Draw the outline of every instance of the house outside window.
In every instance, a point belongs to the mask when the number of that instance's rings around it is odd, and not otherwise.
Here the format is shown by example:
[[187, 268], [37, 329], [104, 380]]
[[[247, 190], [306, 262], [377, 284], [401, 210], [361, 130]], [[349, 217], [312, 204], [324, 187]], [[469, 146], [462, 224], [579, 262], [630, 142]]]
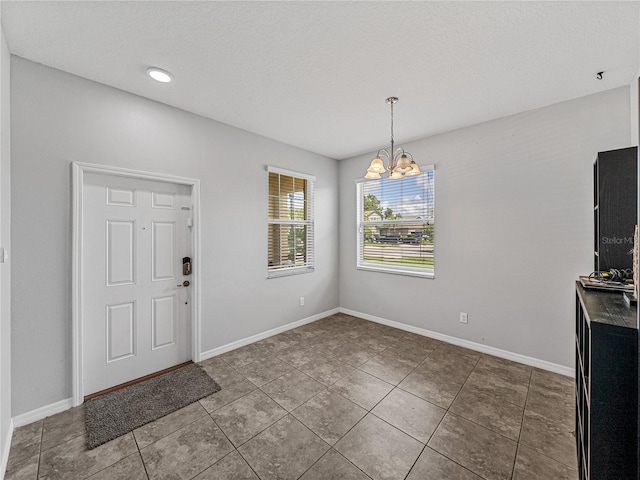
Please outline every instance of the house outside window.
[[314, 267], [314, 221], [313, 217], [315, 177], [308, 175], [268, 166], [268, 278], [312, 272]]
[[383, 179], [357, 182], [357, 269], [433, 278], [435, 257], [434, 245], [435, 211], [434, 166], [421, 167], [423, 174], [395, 180]]

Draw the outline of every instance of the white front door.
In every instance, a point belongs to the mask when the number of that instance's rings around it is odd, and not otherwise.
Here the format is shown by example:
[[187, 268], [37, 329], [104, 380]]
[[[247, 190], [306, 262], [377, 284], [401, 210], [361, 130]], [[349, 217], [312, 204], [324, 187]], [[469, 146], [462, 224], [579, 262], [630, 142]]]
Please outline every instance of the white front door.
[[184, 286], [184, 281], [191, 282], [191, 277], [183, 274], [183, 257], [191, 257], [191, 234], [188, 222], [191, 217], [191, 186], [91, 173], [85, 173], [83, 185], [82, 238], [82, 307], [83, 329], [82, 333], [83, 393], [88, 395], [187, 361], [192, 359], [189, 286]]

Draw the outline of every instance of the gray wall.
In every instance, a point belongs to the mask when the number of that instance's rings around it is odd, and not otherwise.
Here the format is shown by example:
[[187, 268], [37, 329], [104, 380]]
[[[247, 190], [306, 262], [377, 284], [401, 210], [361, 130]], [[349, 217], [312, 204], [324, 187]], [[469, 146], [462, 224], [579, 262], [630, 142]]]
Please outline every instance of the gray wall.
[[[10, 55], [0, 26], [0, 245], [10, 251], [11, 247], [10, 240], [11, 201], [10, 122]], [[11, 419], [11, 261], [4, 263], [0, 263], [0, 458], [8, 448], [10, 440], [8, 436]]]
[[[338, 307], [338, 214], [337, 165], [336, 161], [13, 56], [11, 81], [12, 123], [13, 251], [13, 415], [18, 414], [71, 397], [71, 257], [70, 162], [80, 161], [190, 177], [201, 179], [202, 289], [202, 351], [208, 350]], [[316, 175], [316, 270], [310, 274], [266, 280], [267, 164]], [[305, 307], [298, 307], [299, 296], [305, 296]]]
[[[363, 175], [373, 154], [340, 162], [340, 303], [342, 307], [566, 366], [573, 366], [574, 279], [592, 270], [593, 219], [592, 214], [592, 163], [598, 151], [630, 146], [629, 88], [625, 87], [485, 123], [410, 143], [399, 142], [420, 164], [436, 164], [435, 276], [433, 280], [356, 270], [355, 179]], [[458, 323], [461, 310], [468, 313], [469, 325]]]
[[[436, 164], [436, 280], [431, 280], [355, 270], [355, 179], [361, 177], [371, 157], [367, 155], [337, 163], [332, 160], [19, 58], [11, 57], [12, 147], [13, 277], [13, 416], [71, 397], [70, 242], [70, 161], [81, 161], [198, 178], [202, 181], [202, 209], [203, 352], [339, 306], [567, 366], [572, 365], [573, 279], [591, 270], [591, 164], [597, 151], [630, 145], [629, 88], [621, 88], [403, 145], [423, 164]], [[268, 164], [316, 175], [316, 270], [314, 274], [266, 280], [266, 175], [263, 166]], [[469, 312], [469, 325], [458, 323], [459, 311]], [[224, 164], [232, 158], [242, 173], [235, 174]], [[305, 296], [306, 307], [298, 307], [299, 296]], [[404, 298], [420, 299], [414, 305]]]

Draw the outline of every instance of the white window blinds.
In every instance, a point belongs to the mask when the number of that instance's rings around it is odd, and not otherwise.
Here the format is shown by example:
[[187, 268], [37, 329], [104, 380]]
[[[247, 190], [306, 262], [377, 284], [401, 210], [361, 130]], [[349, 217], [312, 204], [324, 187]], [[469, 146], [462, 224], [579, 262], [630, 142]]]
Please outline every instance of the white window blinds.
[[268, 278], [313, 271], [314, 261], [314, 191], [315, 177], [268, 166]]
[[421, 167], [423, 174], [396, 180], [385, 179], [357, 182], [357, 204], [358, 248], [357, 268], [409, 275], [434, 277], [434, 223], [435, 213], [434, 166]]

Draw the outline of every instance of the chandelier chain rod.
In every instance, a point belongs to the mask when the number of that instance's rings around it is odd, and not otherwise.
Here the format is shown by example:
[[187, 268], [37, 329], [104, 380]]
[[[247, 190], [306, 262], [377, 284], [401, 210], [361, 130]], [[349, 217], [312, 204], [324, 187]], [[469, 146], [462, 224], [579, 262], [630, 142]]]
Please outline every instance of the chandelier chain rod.
[[394, 117], [393, 112], [394, 106], [394, 102], [390, 102], [391, 112], [391, 146], [389, 154], [389, 166], [390, 170], [393, 166], [394, 146]]

